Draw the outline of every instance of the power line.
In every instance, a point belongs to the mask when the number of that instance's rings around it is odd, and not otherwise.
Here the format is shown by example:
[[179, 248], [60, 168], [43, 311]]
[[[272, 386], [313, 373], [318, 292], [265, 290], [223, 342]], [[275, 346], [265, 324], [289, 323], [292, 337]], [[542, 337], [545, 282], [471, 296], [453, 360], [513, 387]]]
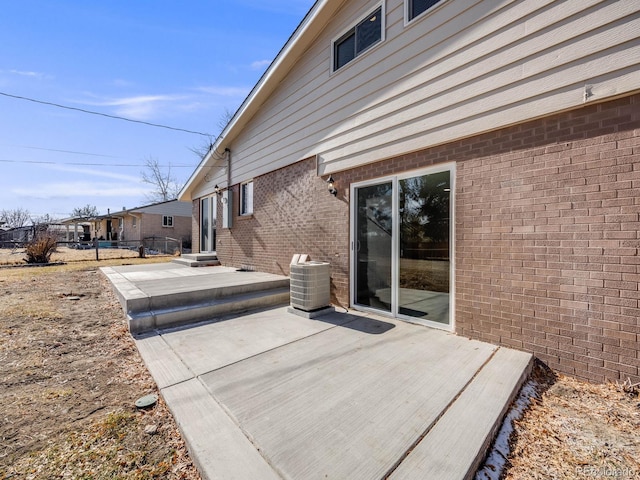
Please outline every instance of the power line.
[[[93, 156], [111, 158], [122, 158], [115, 156], [111, 155], [94, 153], [74, 151], [72, 150], [65, 150], [48, 148], [32, 146], [20, 145], [16, 145], [15, 147], [23, 148], [28, 149], [39, 150], [53, 152], [73, 154], [78, 155]], [[13, 144], [8, 146], [13, 147]]]
[[203, 136], [211, 138], [210, 134], [174, 127], [138, 120], [131, 119], [119, 116], [102, 113], [74, 107], [67, 106], [55, 103], [35, 99], [27, 97], [9, 94], [4, 92], [0, 92], [0, 95], [7, 97], [55, 107], [99, 116], [136, 123], [142, 124], [155, 127], [184, 132]]
[[[0, 162], [7, 163], [14, 163], [37, 164], [60, 165], [88, 166], [92, 166], [135, 167], [146, 167], [149, 165], [143, 164], [133, 164], [111, 163], [99, 163], [77, 162], [65, 162], [43, 161], [22, 160], [0, 159]], [[194, 165], [176, 164], [168, 164], [166, 165], [159, 165], [160, 167], [183, 168], [194, 168]]]

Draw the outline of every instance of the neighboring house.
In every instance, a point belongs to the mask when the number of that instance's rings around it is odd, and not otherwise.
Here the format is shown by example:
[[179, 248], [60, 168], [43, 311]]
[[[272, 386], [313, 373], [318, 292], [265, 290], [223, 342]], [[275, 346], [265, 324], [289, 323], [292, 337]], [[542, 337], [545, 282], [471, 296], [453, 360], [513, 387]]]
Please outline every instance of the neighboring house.
[[60, 224], [65, 228], [65, 234], [60, 239], [69, 242], [87, 242], [91, 240], [91, 233], [92, 225], [89, 221], [72, 217], [60, 220]]
[[8, 246], [13, 243], [20, 243], [20, 244], [31, 241], [33, 239], [36, 232], [36, 228], [32, 225], [27, 226], [9, 228], [0, 230], [0, 241], [3, 247]]
[[[112, 212], [90, 219], [91, 227], [90, 237], [123, 246], [137, 246], [146, 239], [167, 237], [175, 239], [185, 244], [190, 244], [191, 238], [191, 203], [174, 200], [152, 204], [131, 209], [123, 209], [117, 212]], [[70, 224], [82, 223], [80, 219], [69, 219], [64, 222]]]
[[118, 219], [117, 224], [118, 235], [121, 241], [139, 241], [153, 237], [169, 237], [191, 244], [192, 217], [191, 206], [188, 202], [173, 200], [127, 210], [112, 214], [113, 217]]
[[260, 270], [288, 275], [291, 256], [300, 252], [331, 263], [332, 302], [340, 306], [379, 313], [534, 353], [553, 368], [590, 380], [639, 378], [640, 182], [640, 1], [558, 1], [376, 0], [318, 0], [184, 186], [179, 199], [193, 202], [193, 251], [215, 251], [223, 265], [250, 265]]

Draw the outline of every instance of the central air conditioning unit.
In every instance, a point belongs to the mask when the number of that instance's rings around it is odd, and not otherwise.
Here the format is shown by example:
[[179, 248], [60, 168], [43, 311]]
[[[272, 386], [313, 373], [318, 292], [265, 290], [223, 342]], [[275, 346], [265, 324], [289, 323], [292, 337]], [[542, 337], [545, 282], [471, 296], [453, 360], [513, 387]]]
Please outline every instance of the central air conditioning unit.
[[[326, 262], [308, 261], [300, 261], [295, 255], [290, 267], [290, 300], [292, 308], [308, 312], [312, 312], [317, 310], [324, 309], [330, 306], [330, 275], [329, 270], [330, 264]], [[306, 259], [306, 255], [301, 256]]]

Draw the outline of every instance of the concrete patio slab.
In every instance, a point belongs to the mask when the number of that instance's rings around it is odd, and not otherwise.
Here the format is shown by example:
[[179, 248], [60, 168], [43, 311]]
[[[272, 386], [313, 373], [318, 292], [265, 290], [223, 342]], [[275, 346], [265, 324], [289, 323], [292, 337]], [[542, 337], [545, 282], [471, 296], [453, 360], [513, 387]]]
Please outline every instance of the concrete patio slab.
[[[141, 353], [181, 429], [204, 478], [284, 478], [288, 479], [361, 478], [381, 479], [393, 474], [400, 478], [467, 478], [470, 469], [474, 471], [507, 407], [527, 375], [532, 356], [417, 325], [367, 315], [332, 313], [316, 319], [307, 319], [288, 313], [286, 308], [276, 308], [183, 328], [159, 331], [136, 339]], [[497, 383], [501, 396], [487, 386]], [[256, 451], [262, 460], [255, 462]]]
[[[471, 479], [507, 409], [528, 374], [532, 360], [532, 355], [460, 337], [447, 332], [370, 314], [331, 312], [311, 320], [289, 312], [287, 306], [224, 316], [176, 328], [158, 329], [134, 336], [140, 352], [180, 428], [202, 477], [206, 479], [384, 479]], [[244, 281], [251, 281], [250, 272], [224, 271], [222, 267], [194, 268], [171, 264], [136, 271], [139, 267], [104, 271], [122, 295], [146, 297], [153, 304], [156, 295], [170, 295], [175, 285], [189, 295], [187, 282], [193, 285], [235, 283], [238, 272]], [[263, 282], [259, 275], [252, 281]]]
[[[345, 326], [333, 328], [202, 376], [202, 380], [213, 396], [225, 406], [271, 464], [275, 466], [283, 478], [308, 479], [384, 478], [414, 444], [436, 421], [492, 355], [497, 347], [418, 326], [363, 317], [356, 317]], [[380, 334], [375, 333], [375, 327], [382, 329]]]
[[187, 441], [192, 458], [199, 471], [205, 479], [245, 480], [252, 479], [279, 480], [280, 478], [259, 452], [223, 409], [207, 391], [197, 378], [164, 389], [162, 393]]
[[[159, 333], [141, 335], [136, 337], [139, 348], [149, 352], [155, 358], [163, 351], [170, 356], [176, 356], [180, 363], [188, 368], [192, 376], [198, 376], [296, 341], [349, 321], [352, 317], [339, 315], [327, 316], [320, 320], [311, 320], [289, 314], [283, 315], [282, 308], [276, 308], [249, 313], [239, 316], [224, 317], [213, 322], [205, 322], [187, 327], [164, 330]], [[177, 382], [183, 381], [183, 371], [176, 372], [176, 359], [169, 359], [147, 366], [153, 375], [163, 379], [163, 384], [168, 385], [164, 379], [173, 379]]]

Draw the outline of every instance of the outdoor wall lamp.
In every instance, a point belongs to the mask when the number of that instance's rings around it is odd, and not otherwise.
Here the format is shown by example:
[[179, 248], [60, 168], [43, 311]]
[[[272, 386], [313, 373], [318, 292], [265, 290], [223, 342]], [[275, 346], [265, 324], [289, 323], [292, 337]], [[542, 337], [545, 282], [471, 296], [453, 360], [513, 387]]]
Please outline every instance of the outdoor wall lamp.
[[334, 185], [334, 180], [331, 174], [327, 180], [328, 188], [329, 193], [334, 196], [336, 196], [338, 192]]
[[214, 187], [214, 192], [216, 195], [220, 195], [221, 191], [218, 185], [216, 184]]

